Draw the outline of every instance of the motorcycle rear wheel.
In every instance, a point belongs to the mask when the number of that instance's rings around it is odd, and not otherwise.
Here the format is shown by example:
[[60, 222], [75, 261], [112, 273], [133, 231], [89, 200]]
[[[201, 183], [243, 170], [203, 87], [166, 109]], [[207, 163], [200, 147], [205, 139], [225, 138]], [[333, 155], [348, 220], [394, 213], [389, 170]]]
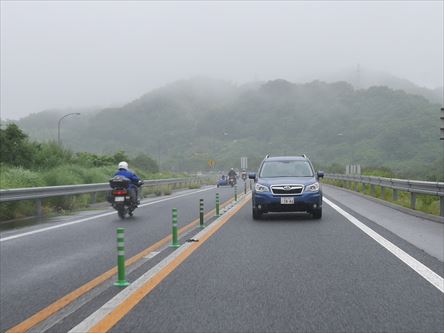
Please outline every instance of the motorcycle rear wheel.
[[123, 209], [119, 209], [118, 212], [118, 216], [122, 219], [124, 219], [126, 215], [127, 211], [125, 208], [121, 208]]

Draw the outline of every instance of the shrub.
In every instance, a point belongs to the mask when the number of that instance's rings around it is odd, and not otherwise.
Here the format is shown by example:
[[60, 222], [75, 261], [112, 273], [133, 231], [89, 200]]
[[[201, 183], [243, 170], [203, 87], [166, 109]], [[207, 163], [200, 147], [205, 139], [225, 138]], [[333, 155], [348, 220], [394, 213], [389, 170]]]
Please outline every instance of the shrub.
[[40, 173], [24, 169], [20, 167], [10, 167], [3, 164], [0, 168], [0, 188], [4, 189], [17, 188], [34, 187], [45, 186], [46, 184], [44, 179]]

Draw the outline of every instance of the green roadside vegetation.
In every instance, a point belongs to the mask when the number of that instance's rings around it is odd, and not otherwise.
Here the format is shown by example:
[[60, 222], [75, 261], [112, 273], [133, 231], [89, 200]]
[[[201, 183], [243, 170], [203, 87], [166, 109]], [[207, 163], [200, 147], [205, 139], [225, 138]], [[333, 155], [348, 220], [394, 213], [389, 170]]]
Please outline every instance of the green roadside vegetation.
[[[222, 171], [240, 167], [240, 157], [247, 156], [249, 170], [256, 170], [267, 153], [272, 156], [305, 154], [318, 165], [340, 164], [343, 173], [346, 164], [358, 164], [370, 168], [386, 167], [394, 171], [399, 178], [435, 181], [444, 181], [443, 142], [439, 140], [440, 126], [440, 103], [431, 102], [422, 96], [382, 86], [376, 86], [365, 89], [356, 89], [345, 82], [328, 83], [317, 81], [306, 83], [294, 83], [284, 80], [276, 80], [241, 86], [222, 81], [202, 78], [195, 78], [174, 83], [148, 93], [122, 107], [105, 109], [92, 113], [85, 113], [65, 123], [63, 129], [63, 137], [75, 151], [110, 153], [117, 147], [129, 153], [149, 152], [161, 164], [162, 170], [181, 171], [211, 171], [207, 160], [215, 160], [215, 170]], [[63, 115], [63, 111], [45, 111], [22, 119], [17, 123], [33, 138], [41, 142], [58, 136], [55, 120]], [[124, 136], [114, 134], [121, 132], [123, 127], [126, 132]]]
[[[411, 208], [411, 196], [409, 192], [398, 191], [398, 199], [394, 201], [393, 194], [393, 190], [386, 188], [384, 189], [383, 194], [380, 186], [375, 186], [375, 190], [374, 197], [371, 193], [371, 189], [370, 185], [364, 185], [358, 182], [357, 187], [357, 191], [363, 194], [396, 204], [407, 208]], [[438, 196], [422, 195], [416, 194], [416, 210], [429, 214], [439, 216], [440, 214], [440, 202]], [[388, 178], [402, 178], [395, 175], [393, 172], [386, 168], [379, 168], [377, 169], [365, 169], [362, 171], [362, 175], [367, 176], [372, 176]], [[345, 188], [351, 190], [355, 190], [354, 185], [350, 182], [339, 180], [323, 179], [323, 183]]]
[[[40, 143], [29, 140], [28, 136], [15, 124], [10, 124], [4, 129], [0, 128], [0, 188], [5, 189], [79, 184], [106, 183], [116, 171], [117, 163], [123, 160], [127, 161], [132, 169], [143, 179], [159, 179], [183, 177], [186, 175], [167, 172], [160, 172], [157, 163], [149, 155], [139, 154], [133, 157], [127, 156], [125, 152], [119, 151], [112, 155], [101, 155], [84, 152], [75, 153], [58, 145], [54, 142]], [[50, 198], [43, 201], [43, 211], [44, 215], [62, 214], [72, 210], [87, 207], [92, 201], [92, 196], [88, 194], [65, 197]], [[29, 200], [0, 204], [0, 221], [31, 216], [35, 215], [36, 209], [34, 201]], [[172, 186], [162, 186], [157, 188], [143, 188], [143, 194], [166, 195], [171, 194]], [[96, 202], [105, 201], [105, 194], [101, 193], [95, 198]]]

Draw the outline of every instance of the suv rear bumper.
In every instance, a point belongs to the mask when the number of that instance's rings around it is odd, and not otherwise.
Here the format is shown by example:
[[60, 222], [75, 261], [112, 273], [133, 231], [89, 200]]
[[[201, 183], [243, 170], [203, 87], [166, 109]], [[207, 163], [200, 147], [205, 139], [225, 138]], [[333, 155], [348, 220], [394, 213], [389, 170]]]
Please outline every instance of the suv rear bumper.
[[317, 192], [313, 193], [309, 192], [304, 193], [301, 195], [293, 196], [289, 196], [294, 198], [294, 204], [281, 204], [281, 196], [276, 196], [269, 192], [254, 192], [252, 200], [253, 202], [253, 207], [265, 213], [268, 212], [289, 212], [306, 211], [310, 212], [322, 207], [322, 192]]

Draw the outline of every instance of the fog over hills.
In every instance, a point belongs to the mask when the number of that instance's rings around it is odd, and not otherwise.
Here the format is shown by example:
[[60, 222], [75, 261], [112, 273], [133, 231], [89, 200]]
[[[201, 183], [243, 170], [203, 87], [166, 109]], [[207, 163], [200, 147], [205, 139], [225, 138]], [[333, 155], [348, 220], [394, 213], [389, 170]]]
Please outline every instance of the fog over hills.
[[328, 82], [346, 81], [351, 84], [357, 89], [368, 88], [374, 86], [386, 86], [395, 90], [402, 90], [409, 93], [423, 96], [433, 103], [439, 103], [444, 105], [444, 96], [443, 87], [437, 87], [434, 89], [430, 89], [425, 87], [421, 87], [409, 80], [397, 77], [389, 73], [381, 71], [371, 70], [358, 65], [356, 68], [319, 76], [321, 80]]
[[[406, 175], [427, 177], [428, 173], [438, 174], [442, 164], [442, 148], [439, 141], [439, 104], [432, 103], [424, 97], [385, 87], [374, 87], [356, 90], [351, 84], [344, 82], [327, 83], [318, 81], [302, 84], [291, 83], [285, 80], [277, 80], [240, 86], [226, 81], [203, 78], [177, 81], [148, 93], [121, 107], [83, 112], [81, 116], [64, 119], [61, 133], [64, 144], [74, 150], [107, 153], [125, 150], [130, 154], [147, 153], [160, 162], [162, 168], [176, 170], [206, 170], [208, 159], [216, 159], [219, 170], [238, 165], [240, 156], [248, 156], [252, 167], [256, 166], [266, 153], [275, 155], [307, 153], [317, 165], [326, 167], [333, 164], [359, 163], [365, 166], [384, 166]], [[21, 119], [18, 123], [31, 137], [40, 140], [54, 140], [57, 136], [57, 118], [62, 113], [55, 111], [46, 111]]]

